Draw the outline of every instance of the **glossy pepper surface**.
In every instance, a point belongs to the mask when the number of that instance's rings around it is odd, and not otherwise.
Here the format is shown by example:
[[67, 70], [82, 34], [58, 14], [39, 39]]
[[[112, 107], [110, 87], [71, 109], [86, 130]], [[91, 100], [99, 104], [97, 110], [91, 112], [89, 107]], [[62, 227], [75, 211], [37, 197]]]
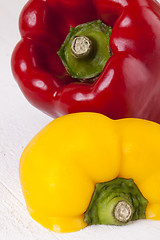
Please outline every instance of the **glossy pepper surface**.
[[[45, 0], [30, 0], [23, 9], [20, 16], [19, 26], [22, 39], [16, 46], [12, 56], [12, 67], [13, 73], [22, 91], [30, 103], [49, 115], [55, 117], [69, 113], [86, 111], [102, 113], [114, 119], [126, 117], [131, 117], [142, 118], [160, 122], [160, 40], [160, 6], [157, 1], [149, 0]], [[79, 25], [97, 20], [101, 20], [105, 25], [113, 27], [110, 39], [110, 47], [111, 55], [106, 64], [102, 72], [92, 84], [90, 81], [82, 83], [76, 78], [72, 78], [63, 65], [57, 53], [69, 32], [70, 27], [76, 27]], [[101, 62], [97, 62], [97, 65]]]
[[[134, 119], [130, 119], [112, 120], [103, 115], [95, 113], [74, 113], [58, 118], [54, 120], [40, 131], [31, 141], [25, 149], [21, 157], [19, 170], [21, 183], [28, 210], [31, 216], [45, 227], [58, 232], [70, 232], [79, 230], [83, 228], [88, 224], [114, 224], [123, 225], [123, 221], [127, 221], [142, 218], [160, 220], [160, 125], [146, 120]], [[112, 213], [115, 208], [125, 209], [122, 214], [117, 216], [121, 221], [116, 224]]]

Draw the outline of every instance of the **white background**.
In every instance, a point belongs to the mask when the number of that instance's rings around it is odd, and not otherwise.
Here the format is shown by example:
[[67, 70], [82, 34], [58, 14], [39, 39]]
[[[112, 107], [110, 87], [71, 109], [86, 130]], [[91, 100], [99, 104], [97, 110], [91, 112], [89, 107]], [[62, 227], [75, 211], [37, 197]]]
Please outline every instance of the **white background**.
[[66, 234], [56, 234], [44, 228], [33, 220], [29, 215], [27, 211], [21, 190], [18, 171], [20, 157], [24, 148], [34, 135], [43, 127], [52, 120], [52, 119], [29, 104], [19, 89], [12, 75], [10, 65], [10, 60], [11, 54], [16, 43], [19, 41], [20, 37], [18, 29], [18, 17], [21, 9], [26, 2], [26, 0], [0, 0], [0, 240], [48, 240], [52, 239], [67, 240], [100, 240], [112, 239], [117, 240], [139, 240], [143, 239], [148, 240], [160, 240], [160, 221], [156, 221], [140, 220], [138, 221], [123, 227], [109, 226], [92, 226], [78, 232]]

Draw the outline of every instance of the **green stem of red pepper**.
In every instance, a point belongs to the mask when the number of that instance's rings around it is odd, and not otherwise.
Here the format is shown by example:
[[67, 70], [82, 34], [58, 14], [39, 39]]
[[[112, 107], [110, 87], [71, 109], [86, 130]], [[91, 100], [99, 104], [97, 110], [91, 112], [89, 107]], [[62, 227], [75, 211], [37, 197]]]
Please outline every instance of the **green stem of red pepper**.
[[89, 38], [90, 37], [84, 36], [75, 36], [72, 42], [71, 49], [71, 51], [74, 57], [77, 58], [85, 58], [91, 55], [91, 54], [93, 55], [94, 46], [93, 42], [94, 41]]
[[74, 79], [75, 78], [82, 80], [87, 80], [87, 82], [92, 81], [99, 75], [100, 75], [104, 68], [110, 56], [110, 49], [109, 44], [110, 36], [112, 29], [104, 24], [99, 20], [79, 25], [77, 27], [69, 29], [71, 30], [58, 52], [58, 54], [62, 61], [66, 69]]

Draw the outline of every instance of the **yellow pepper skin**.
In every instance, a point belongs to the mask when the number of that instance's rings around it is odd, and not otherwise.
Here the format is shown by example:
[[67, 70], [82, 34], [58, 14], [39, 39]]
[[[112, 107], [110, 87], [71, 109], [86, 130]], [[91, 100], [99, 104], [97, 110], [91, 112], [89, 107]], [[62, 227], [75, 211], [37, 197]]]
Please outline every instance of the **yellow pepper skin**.
[[160, 220], [160, 125], [149, 121], [137, 119], [132, 119], [112, 120], [103, 115], [95, 113], [77, 113], [67, 115], [54, 120], [40, 131], [31, 141], [25, 149], [21, 157], [19, 170], [20, 174], [20, 179], [24, 196], [29, 213], [33, 218], [45, 227], [56, 232], [70, 232], [77, 231], [83, 228], [87, 225], [84, 221], [84, 214], [88, 207], [91, 200], [94, 189], [96, 183], [106, 182], [116, 178], [132, 178], [143, 195], [148, 201], [146, 212], [146, 218]]

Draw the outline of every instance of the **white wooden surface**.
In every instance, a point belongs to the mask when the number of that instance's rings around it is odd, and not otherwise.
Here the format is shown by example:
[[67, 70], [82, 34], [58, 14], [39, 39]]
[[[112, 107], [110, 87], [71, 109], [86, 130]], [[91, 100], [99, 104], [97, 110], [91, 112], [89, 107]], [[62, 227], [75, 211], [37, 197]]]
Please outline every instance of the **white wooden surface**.
[[18, 169], [20, 156], [24, 148], [33, 136], [44, 126], [51, 121], [51, 119], [30, 105], [20, 91], [11, 73], [10, 64], [10, 59], [12, 51], [16, 43], [20, 38], [18, 30], [18, 15], [26, 0], [0, 0], [0, 240], [55, 240], [89, 240], [87, 239], [100, 240], [112, 239], [121, 240], [139, 240], [143, 239], [148, 240], [152, 239], [156, 240], [160, 240], [160, 221], [153, 221], [141, 220], [124, 227], [102, 226], [96, 226], [88, 227], [78, 232], [67, 234], [56, 234], [53, 232], [47, 230], [33, 220], [28, 214], [20, 187]]

